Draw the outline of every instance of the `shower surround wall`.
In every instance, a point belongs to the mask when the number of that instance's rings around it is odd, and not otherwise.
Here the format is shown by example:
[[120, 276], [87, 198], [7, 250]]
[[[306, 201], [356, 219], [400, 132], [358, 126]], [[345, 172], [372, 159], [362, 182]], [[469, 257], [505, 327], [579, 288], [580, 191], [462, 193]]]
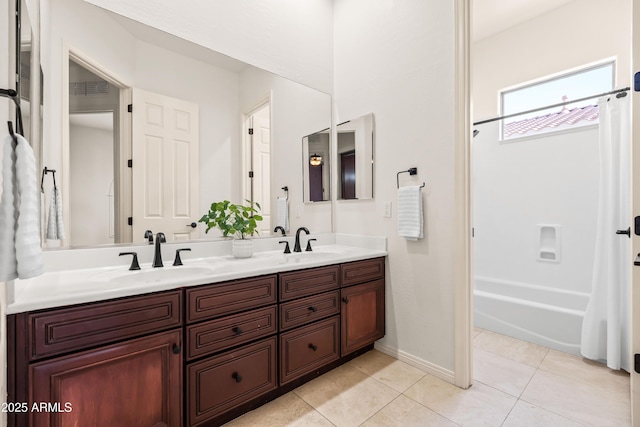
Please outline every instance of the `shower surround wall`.
[[[598, 161], [598, 126], [592, 125], [578, 129], [524, 138], [504, 143], [498, 140], [499, 121], [475, 127], [481, 132], [473, 139], [474, 236], [474, 319], [477, 326], [578, 355], [582, 318], [590, 293], [595, 244], [595, 231], [597, 215], [599, 166]], [[548, 255], [555, 250], [556, 260]]]

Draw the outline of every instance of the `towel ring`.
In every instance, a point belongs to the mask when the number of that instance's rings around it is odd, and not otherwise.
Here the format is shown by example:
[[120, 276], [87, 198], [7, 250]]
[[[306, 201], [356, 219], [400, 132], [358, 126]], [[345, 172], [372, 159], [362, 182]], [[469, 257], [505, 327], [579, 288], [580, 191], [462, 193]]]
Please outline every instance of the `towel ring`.
[[288, 186], [285, 186], [281, 188], [286, 193], [285, 195], [285, 199], [288, 199]]
[[45, 175], [49, 173], [52, 173], [53, 177], [53, 182], [54, 188], [57, 188], [55, 177], [56, 170], [50, 169], [49, 168], [45, 166], [45, 167], [43, 170], [42, 176], [41, 179], [41, 192], [44, 193], [44, 191], [43, 184]]
[[[417, 170], [416, 166], [405, 171], [401, 171], [397, 173], [397, 186], [398, 190], [400, 188], [399, 183], [399, 174], [404, 173], [409, 173], [409, 175], [415, 175], [417, 174]], [[424, 188], [426, 184], [424, 181], [420, 187], [420, 188]]]

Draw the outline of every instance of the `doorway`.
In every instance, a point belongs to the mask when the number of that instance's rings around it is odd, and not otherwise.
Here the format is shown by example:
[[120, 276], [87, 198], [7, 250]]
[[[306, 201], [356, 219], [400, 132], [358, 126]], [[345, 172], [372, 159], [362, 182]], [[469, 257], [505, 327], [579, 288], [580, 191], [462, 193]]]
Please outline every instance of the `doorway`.
[[123, 150], [121, 136], [124, 132], [120, 113], [124, 87], [108, 76], [106, 72], [90, 65], [90, 61], [70, 52], [68, 62], [68, 71], [66, 75], [68, 79], [68, 117], [67, 126], [62, 126], [66, 131], [65, 148], [67, 167], [62, 169], [70, 171], [65, 175], [63, 193], [67, 195], [64, 209], [68, 235], [65, 246], [90, 246], [114, 243], [126, 243], [131, 241], [124, 227], [126, 223], [125, 205], [123, 201], [131, 191], [125, 190], [122, 184], [127, 179], [122, 174], [120, 160]]
[[271, 234], [271, 132], [271, 116], [270, 99], [267, 99], [245, 115], [245, 141], [244, 145], [245, 155], [245, 168], [246, 172], [245, 199], [260, 206], [259, 211], [264, 220], [259, 223], [259, 234], [264, 237]]
[[115, 113], [118, 107], [119, 89], [70, 59], [69, 64], [69, 136], [71, 186], [69, 190], [70, 210], [76, 217], [91, 218], [91, 221], [72, 221], [69, 228], [70, 246], [89, 246], [115, 243], [115, 199], [118, 195], [114, 186], [114, 170], [115, 162], [114, 155], [117, 142], [117, 132], [118, 124]]
[[[457, 131], [456, 167], [458, 207], [464, 214], [459, 216], [457, 224], [464, 233], [458, 243], [457, 256], [464, 261], [465, 265], [456, 282], [456, 288], [461, 298], [456, 300], [456, 324], [460, 323], [456, 328], [456, 384], [465, 387], [472, 383], [473, 365], [471, 355], [471, 343], [473, 331], [471, 310], [472, 286], [472, 268], [471, 264], [473, 257], [472, 248], [472, 208], [471, 197], [473, 174], [470, 162], [471, 152], [471, 123], [480, 117], [473, 117], [471, 111], [470, 71], [471, 43], [471, 0], [459, 0], [456, 4], [457, 9], [456, 14], [458, 33], [463, 39], [458, 43], [456, 83], [457, 91]], [[635, 19], [634, 29], [640, 21], [640, 12], [634, 7]], [[624, 79], [628, 78], [628, 62], [621, 67], [624, 71]], [[518, 62], [516, 58], [510, 57], [509, 63]], [[618, 80], [616, 87], [626, 86]], [[603, 17], [598, 17], [601, 22], [608, 21]], [[631, 38], [627, 32], [622, 32], [630, 40]], [[636, 238], [633, 238], [634, 245], [637, 246]], [[474, 109], [477, 102], [474, 98]]]

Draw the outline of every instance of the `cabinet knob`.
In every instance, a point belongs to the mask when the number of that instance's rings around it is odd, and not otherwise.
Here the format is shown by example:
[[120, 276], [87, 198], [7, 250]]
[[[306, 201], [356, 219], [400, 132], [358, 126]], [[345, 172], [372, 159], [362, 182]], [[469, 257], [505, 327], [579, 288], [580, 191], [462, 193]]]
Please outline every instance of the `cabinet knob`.
[[311, 343], [309, 344], [309, 348], [313, 350], [313, 351], [317, 351], [318, 347], [315, 345]]
[[315, 306], [311, 306], [307, 308], [309, 309], [308, 310], [314, 313], [317, 312], [317, 308]]
[[345, 297], [342, 298], [342, 300], [343, 302], [348, 304], [349, 302], [349, 298], [345, 296]]
[[239, 327], [237, 326], [233, 328], [233, 332], [237, 335], [238, 335], [242, 334], [243, 330]]
[[179, 354], [181, 351], [181, 347], [179, 345], [175, 344], [174, 344], [172, 348], [172, 352], [175, 354]]
[[242, 380], [242, 376], [237, 372], [233, 372], [232, 374], [232, 378], [234, 378], [237, 383], [240, 383]]

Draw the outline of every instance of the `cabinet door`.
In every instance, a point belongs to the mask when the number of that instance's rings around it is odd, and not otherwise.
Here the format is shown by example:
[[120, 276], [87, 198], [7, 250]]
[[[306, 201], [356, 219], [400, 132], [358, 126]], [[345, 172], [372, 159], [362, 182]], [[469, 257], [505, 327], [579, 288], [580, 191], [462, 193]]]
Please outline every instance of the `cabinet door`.
[[33, 399], [31, 405], [48, 404], [41, 412], [31, 410], [29, 425], [34, 427], [121, 426], [177, 427], [181, 425], [182, 356], [180, 349], [182, 340], [180, 331], [169, 331], [47, 361], [31, 365], [29, 372], [30, 395]]
[[341, 355], [345, 355], [367, 345], [384, 336], [385, 318], [385, 297], [384, 280], [378, 280], [341, 289]]

